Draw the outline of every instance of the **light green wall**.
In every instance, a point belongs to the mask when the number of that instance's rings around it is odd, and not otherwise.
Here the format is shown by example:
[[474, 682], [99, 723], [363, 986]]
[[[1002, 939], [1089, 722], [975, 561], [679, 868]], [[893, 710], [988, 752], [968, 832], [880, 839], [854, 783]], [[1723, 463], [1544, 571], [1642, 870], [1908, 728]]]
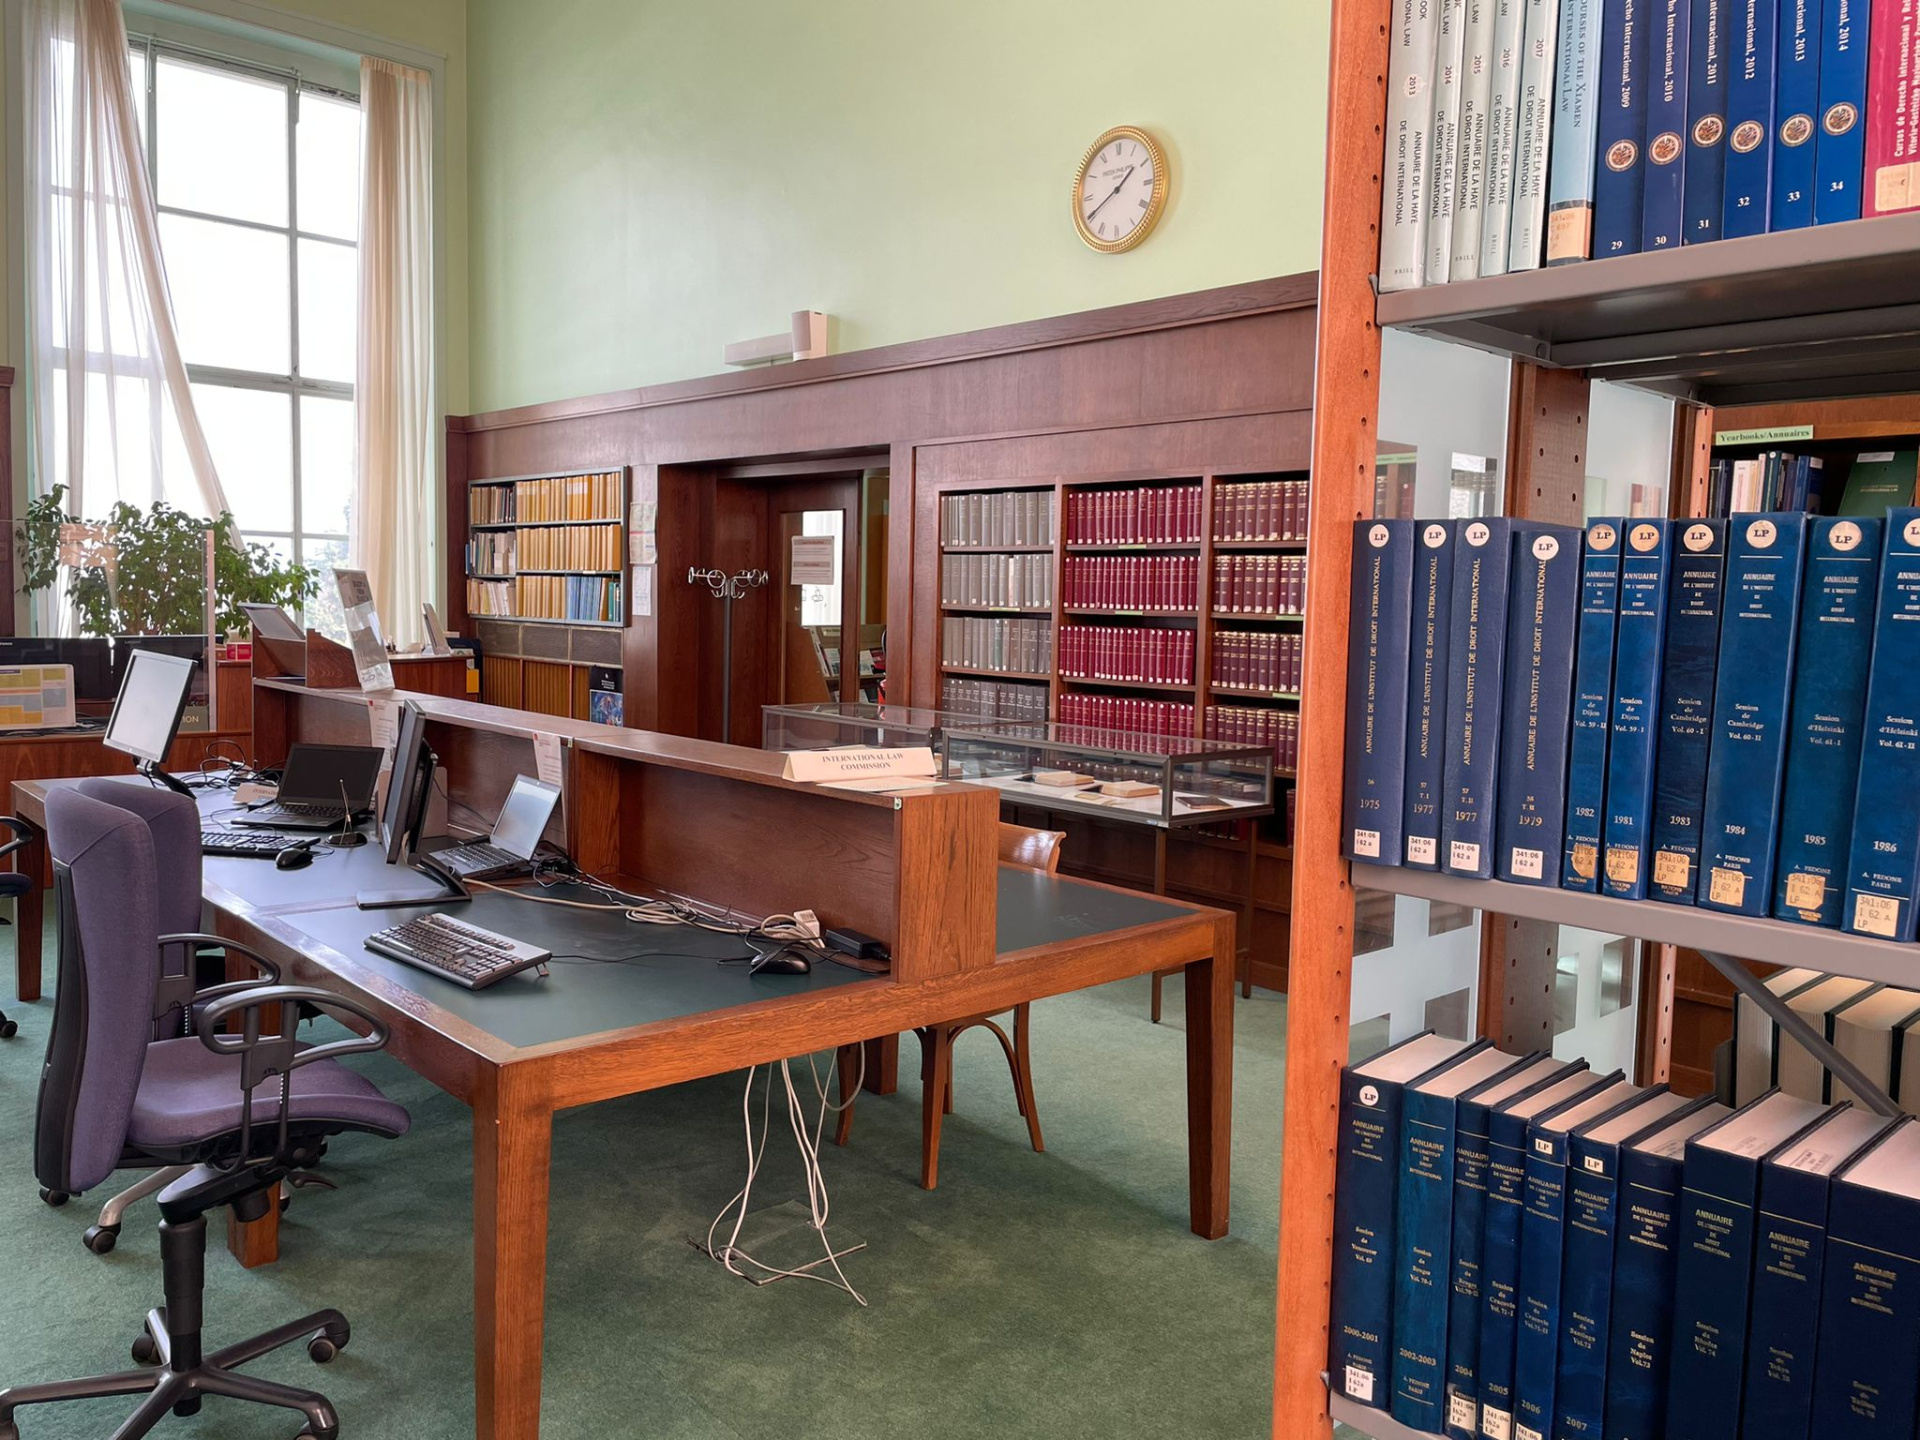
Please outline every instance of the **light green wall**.
[[[821, 309], [837, 317], [837, 352], [1311, 269], [1318, 261], [1329, 5], [1322, 0], [1101, 0], [468, 0], [471, 402], [478, 411], [716, 372], [724, 343], [783, 330], [793, 309]], [[1158, 231], [1131, 254], [1102, 256], [1081, 245], [1068, 218], [1070, 174], [1090, 140], [1114, 123], [1140, 123], [1161, 138], [1173, 161], [1173, 196]]]

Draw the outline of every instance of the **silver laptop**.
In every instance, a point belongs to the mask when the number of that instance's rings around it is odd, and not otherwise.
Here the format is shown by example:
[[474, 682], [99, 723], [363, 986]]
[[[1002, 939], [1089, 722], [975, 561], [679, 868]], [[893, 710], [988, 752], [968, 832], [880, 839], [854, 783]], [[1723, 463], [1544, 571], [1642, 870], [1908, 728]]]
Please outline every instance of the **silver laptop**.
[[532, 873], [532, 859], [562, 794], [559, 788], [522, 774], [516, 778], [488, 840], [469, 842], [434, 851], [433, 860], [462, 879], [489, 879], [512, 878]]

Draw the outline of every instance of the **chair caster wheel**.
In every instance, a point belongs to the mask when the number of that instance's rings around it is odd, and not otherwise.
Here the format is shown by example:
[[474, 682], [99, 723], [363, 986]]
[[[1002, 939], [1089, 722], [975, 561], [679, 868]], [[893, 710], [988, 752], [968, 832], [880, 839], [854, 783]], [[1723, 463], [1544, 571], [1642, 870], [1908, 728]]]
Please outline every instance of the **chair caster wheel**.
[[134, 1361], [142, 1365], [150, 1365], [158, 1363], [159, 1357], [158, 1347], [150, 1334], [143, 1333], [131, 1343], [131, 1354]]
[[0, 1019], [0, 1039], [13, 1038], [18, 1032], [18, 1023], [9, 1019]]
[[315, 1364], [324, 1365], [330, 1363], [338, 1354], [338, 1347], [324, 1336], [317, 1336], [308, 1341], [307, 1350], [309, 1357]]
[[105, 1255], [115, 1248], [120, 1225], [105, 1226], [96, 1224], [84, 1231], [83, 1242], [90, 1251], [97, 1255]]
[[[72, 1198], [69, 1193], [42, 1187], [39, 1192], [40, 1197], [45, 1204], [56, 1209], [63, 1206]], [[5, 1440], [4, 1432], [0, 1432], [0, 1440]]]
[[277, 1204], [278, 1212], [283, 1215], [287, 1213], [290, 1207], [291, 1199], [291, 1194], [283, 1191], [278, 1198]]

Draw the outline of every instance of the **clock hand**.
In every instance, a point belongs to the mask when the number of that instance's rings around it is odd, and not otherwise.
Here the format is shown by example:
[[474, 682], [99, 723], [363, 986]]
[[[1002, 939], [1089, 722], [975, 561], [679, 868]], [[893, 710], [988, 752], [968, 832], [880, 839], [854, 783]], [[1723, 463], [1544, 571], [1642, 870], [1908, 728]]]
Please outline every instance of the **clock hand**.
[[1095, 207], [1085, 218], [1090, 221], [1097, 215], [1104, 205], [1117, 195], [1137, 168], [1137, 164], [1129, 167], [1126, 173], [1116, 185], [1113, 191]]

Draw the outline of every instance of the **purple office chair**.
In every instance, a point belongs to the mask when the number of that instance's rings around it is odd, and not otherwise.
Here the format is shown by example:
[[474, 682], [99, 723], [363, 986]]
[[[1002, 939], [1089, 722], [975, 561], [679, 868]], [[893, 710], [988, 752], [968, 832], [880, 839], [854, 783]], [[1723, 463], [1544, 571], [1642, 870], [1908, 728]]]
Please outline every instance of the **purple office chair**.
[[[153, 960], [160, 938], [159, 874], [153, 833], [142, 817], [74, 789], [49, 795], [47, 821], [59, 905], [70, 928], [38, 1105], [34, 1166], [43, 1186], [82, 1194], [126, 1162], [192, 1165], [159, 1196], [165, 1305], [150, 1312], [132, 1355], [149, 1369], [0, 1390], [0, 1440], [19, 1440], [14, 1413], [24, 1405], [123, 1395], [145, 1397], [114, 1435], [119, 1440], [147, 1435], [167, 1414], [193, 1415], [208, 1394], [299, 1410], [312, 1440], [335, 1440], [339, 1421], [322, 1395], [238, 1373], [238, 1367], [303, 1338], [315, 1362], [330, 1361], [350, 1335], [342, 1314], [327, 1309], [206, 1355], [201, 1339], [207, 1212], [230, 1206], [241, 1221], [263, 1217], [274, 1187], [294, 1169], [309, 1164], [324, 1138], [353, 1130], [395, 1139], [409, 1128], [409, 1115], [335, 1057], [383, 1048], [387, 1033], [360, 1005], [317, 989], [247, 980], [196, 992], [197, 1034], [155, 1042], [154, 1025], [176, 1003]], [[302, 1004], [358, 1018], [371, 1034], [308, 1048], [296, 1040]], [[223, 1032], [230, 1017], [241, 1024], [237, 1033]]]

